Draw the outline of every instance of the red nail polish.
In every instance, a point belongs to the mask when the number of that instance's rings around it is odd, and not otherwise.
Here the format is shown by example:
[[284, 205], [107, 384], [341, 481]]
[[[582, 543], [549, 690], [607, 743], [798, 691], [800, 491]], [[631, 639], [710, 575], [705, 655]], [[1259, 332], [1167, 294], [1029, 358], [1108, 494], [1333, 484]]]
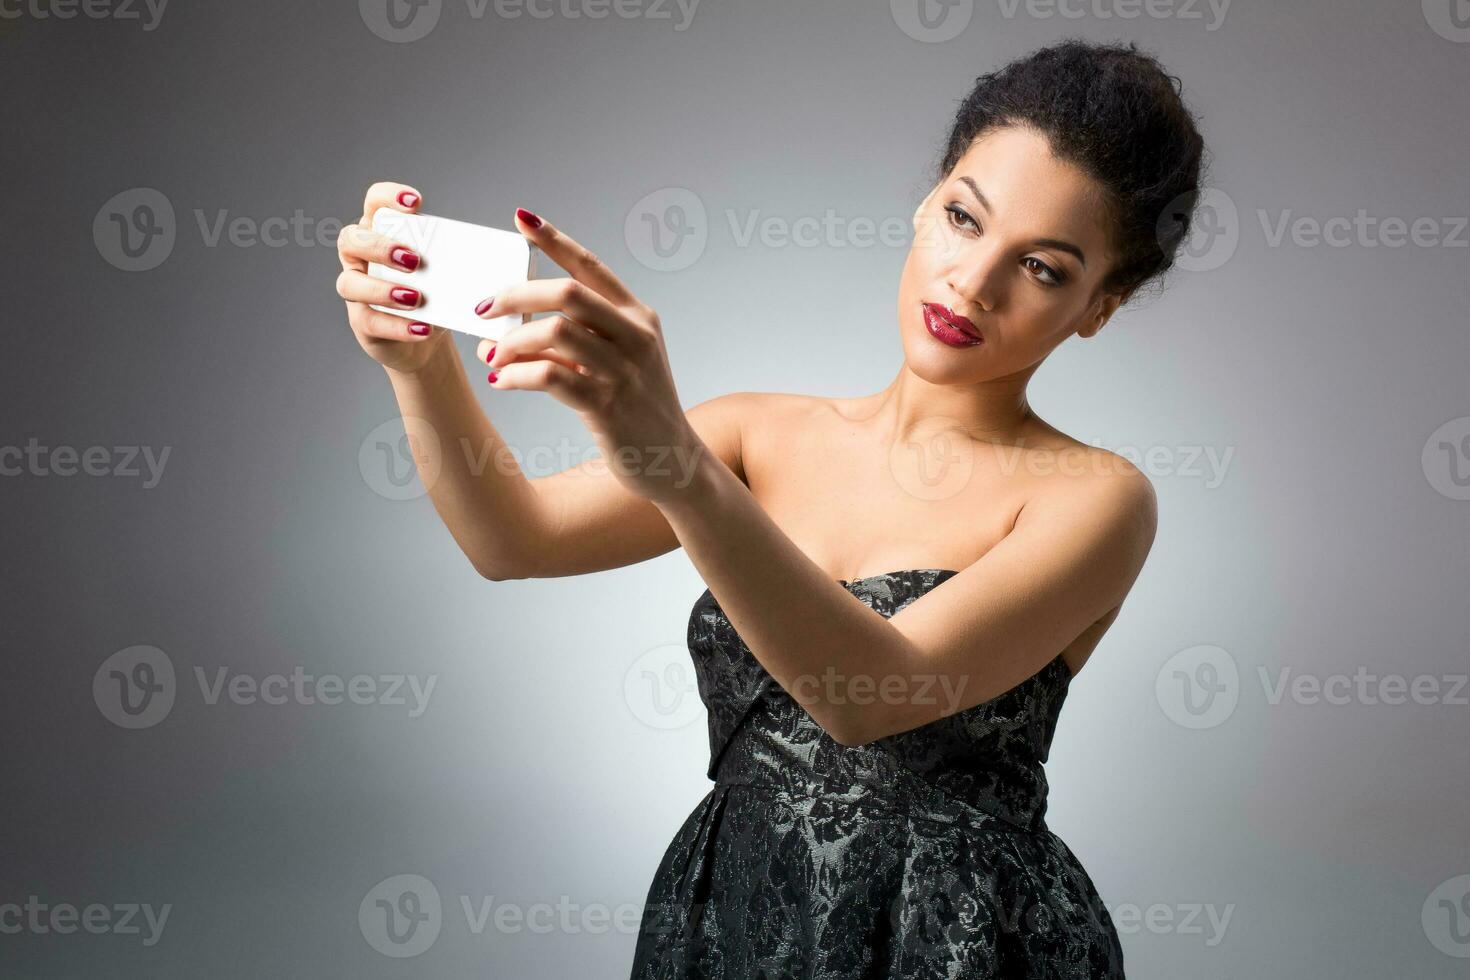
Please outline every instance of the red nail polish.
[[416, 270], [419, 266], [421, 261], [420, 256], [408, 249], [401, 247], [396, 247], [390, 253], [391, 260], [397, 265], [410, 271]]
[[493, 358], [495, 352], [496, 346], [492, 345], [488, 352], [486, 356], [487, 363], [489, 363]]
[[393, 301], [402, 305], [412, 307], [418, 304], [420, 296], [418, 290], [405, 287], [395, 287], [390, 291], [390, 295]]
[[398, 196], [398, 200], [404, 207], [411, 208], [416, 206], [419, 200], [419, 196], [411, 191], [403, 191]]
[[427, 324], [415, 322], [410, 324], [408, 329], [413, 334], [419, 336], [426, 336], [430, 333], [431, 327]]
[[476, 306], [475, 311], [476, 314], [482, 316], [491, 308], [494, 302], [494, 297], [482, 301], [482, 302]]
[[524, 208], [517, 208], [517, 215], [522, 221], [534, 229], [539, 228], [542, 224], [542, 219], [534, 213]]
[[498, 372], [492, 370], [487, 376], [487, 381], [492, 384], [497, 380], [498, 376]]

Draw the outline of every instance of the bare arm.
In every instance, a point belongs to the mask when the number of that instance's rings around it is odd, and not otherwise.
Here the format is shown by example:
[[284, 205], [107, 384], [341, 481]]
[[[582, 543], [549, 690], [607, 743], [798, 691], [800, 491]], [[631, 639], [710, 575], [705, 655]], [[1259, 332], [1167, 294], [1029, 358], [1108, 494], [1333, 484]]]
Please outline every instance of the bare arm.
[[[548, 477], [529, 480], [476, 399], [458, 354], [445, 331], [414, 321], [413, 312], [423, 297], [394, 295], [392, 283], [367, 275], [368, 262], [390, 263], [411, 272], [421, 259], [406, 246], [371, 231], [372, 216], [381, 207], [415, 213], [423, 203], [418, 191], [401, 183], [379, 182], [367, 189], [361, 220], [344, 228], [337, 244], [342, 267], [336, 290], [346, 302], [349, 323], [362, 349], [385, 368], [399, 405], [419, 474], [440, 517], [478, 573], [493, 580], [579, 574], [639, 562], [674, 549], [679, 543], [657, 506], [626, 489], [598, 458]], [[741, 393], [710, 399], [683, 414], [722, 465], [744, 479], [740, 462], [739, 413], [748, 410], [755, 396]], [[371, 304], [400, 308], [403, 316], [373, 310]]]
[[[997, 697], [1038, 671], [1091, 629], [1101, 635], [1141, 570], [1156, 531], [1156, 501], [1151, 483], [1136, 470], [1070, 481], [1067, 487], [1027, 503], [1011, 532], [977, 561], [887, 619], [830, 578], [771, 521], [745, 487], [707, 466], [690, 491], [659, 505], [720, 606], [766, 671], [841, 745], [858, 745], [914, 728]], [[936, 681], [945, 698], [905, 697], [934, 689]]]
[[[628, 565], [661, 555], [680, 545], [658, 506], [628, 490], [612, 476], [600, 456], [549, 476], [528, 479], [474, 396], [464, 368], [453, 347], [447, 347], [416, 375], [388, 371], [403, 417], [423, 420], [437, 438], [418, 440], [413, 455], [437, 512], [477, 571], [490, 580], [569, 576]], [[740, 416], [757, 396], [736, 392], [705, 401], [684, 413], [693, 428], [733, 476], [744, 480], [740, 456]], [[667, 464], [677, 470], [682, 461], [672, 457]], [[410, 433], [421, 423], [405, 422]]]

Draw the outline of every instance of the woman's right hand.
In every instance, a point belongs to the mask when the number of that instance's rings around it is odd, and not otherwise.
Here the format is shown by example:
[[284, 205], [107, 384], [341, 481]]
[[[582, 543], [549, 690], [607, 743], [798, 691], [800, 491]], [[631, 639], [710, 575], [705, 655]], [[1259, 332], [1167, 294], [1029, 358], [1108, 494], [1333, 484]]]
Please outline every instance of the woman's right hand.
[[[373, 184], [366, 193], [363, 216], [357, 223], [344, 226], [337, 240], [342, 271], [337, 280], [337, 292], [346, 302], [348, 321], [362, 350], [387, 369], [410, 374], [422, 369], [436, 352], [448, 343], [446, 331], [414, 319], [411, 312], [423, 302], [420, 292], [367, 274], [369, 261], [411, 272], [422, 260], [412, 248], [376, 233], [372, 228], [373, 216], [379, 208], [387, 207], [412, 214], [417, 211], [423, 199], [417, 191], [401, 183], [381, 182]], [[369, 303], [404, 310], [406, 315], [398, 316], [373, 310]]]

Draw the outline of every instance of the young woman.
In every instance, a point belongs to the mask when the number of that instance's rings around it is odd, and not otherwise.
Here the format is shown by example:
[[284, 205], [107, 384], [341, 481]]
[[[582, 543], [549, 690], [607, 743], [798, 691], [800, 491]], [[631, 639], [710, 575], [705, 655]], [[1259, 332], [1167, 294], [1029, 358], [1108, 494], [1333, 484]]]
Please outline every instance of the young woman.
[[[1068, 686], [1112, 622], [1144, 563], [1155, 533], [1155, 498], [1148, 479], [1116, 455], [1077, 441], [1038, 418], [1025, 397], [1031, 375], [1063, 340], [1095, 337], [1122, 303], [1172, 265], [1198, 195], [1203, 141], [1170, 76], [1136, 47], [1068, 42], [1038, 51], [978, 80], [959, 108], [932, 189], [914, 212], [915, 239], [899, 281], [896, 322], [905, 357], [886, 389], [850, 400], [740, 391], [681, 409], [656, 313], [583, 246], [528, 210], [517, 211], [517, 227], [571, 276], [524, 283], [480, 303], [481, 315], [523, 314], [523, 322], [480, 350], [494, 389], [545, 391], [578, 411], [600, 445], [601, 459], [534, 481], [510, 465], [468, 466], [461, 439], [499, 462], [506, 446], [482, 412], [447, 335], [412, 319], [419, 297], [366, 274], [369, 260], [416, 268], [417, 255], [366, 230], [377, 208], [419, 209], [422, 195], [399, 183], [372, 186], [360, 225], [343, 231], [338, 289], [360, 346], [385, 367], [404, 416], [439, 433], [415, 453], [436, 509], [476, 569], [489, 579], [566, 576], [626, 565], [683, 547], [708, 585], [690, 616], [689, 643], [709, 720], [714, 786], [679, 829], [652, 881], [633, 966], [634, 977], [1123, 977], [1122, 953], [1113, 923], [1081, 863], [1044, 822], [1047, 785], [1043, 765]], [[368, 303], [401, 307], [403, 317], [373, 311]]]

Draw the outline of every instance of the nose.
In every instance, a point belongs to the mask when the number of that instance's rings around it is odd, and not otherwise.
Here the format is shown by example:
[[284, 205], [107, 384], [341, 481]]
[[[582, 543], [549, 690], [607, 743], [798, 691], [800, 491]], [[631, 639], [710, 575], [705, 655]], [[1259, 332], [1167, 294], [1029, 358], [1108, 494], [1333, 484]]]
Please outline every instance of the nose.
[[989, 246], [982, 242], [976, 242], [960, 250], [949, 267], [946, 278], [947, 283], [954, 293], [972, 303], [985, 312], [993, 311], [1003, 298], [1007, 272], [1006, 259], [999, 248]]

